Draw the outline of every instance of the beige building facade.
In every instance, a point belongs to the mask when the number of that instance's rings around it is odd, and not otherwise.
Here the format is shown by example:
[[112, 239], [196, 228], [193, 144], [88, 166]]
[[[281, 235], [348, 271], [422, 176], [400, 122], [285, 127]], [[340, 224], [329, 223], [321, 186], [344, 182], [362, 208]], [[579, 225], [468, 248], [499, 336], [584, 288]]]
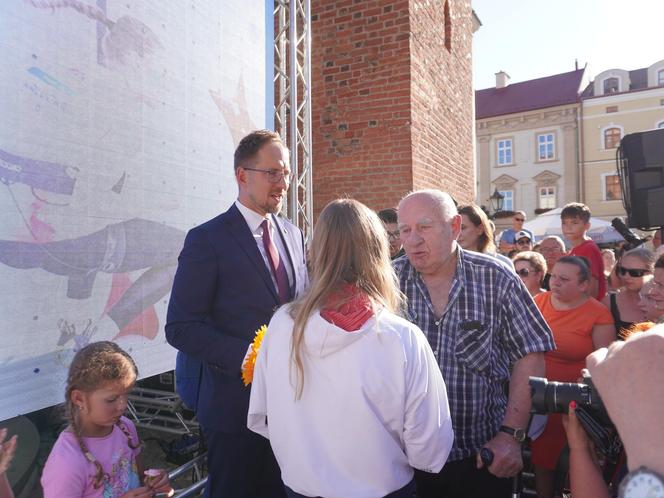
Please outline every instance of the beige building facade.
[[627, 134], [659, 128], [664, 128], [664, 59], [648, 67], [631, 71], [612, 69], [599, 73], [583, 93], [581, 101], [581, 181], [580, 188], [582, 201], [588, 205], [593, 215], [608, 220], [618, 216], [625, 216], [619, 180], [616, 169], [616, 151], [621, 139]]
[[[523, 210], [530, 220], [542, 211], [558, 207], [579, 198], [579, 175], [580, 103], [579, 99], [584, 70], [580, 69], [572, 72], [510, 85], [506, 73], [497, 73], [497, 87], [476, 92], [476, 130], [477, 204], [490, 207], [489, 196], [497, 189], [504, 197], [503, 211]], [[510, 224], [510, 220], [496, 220], [499, 229]]]

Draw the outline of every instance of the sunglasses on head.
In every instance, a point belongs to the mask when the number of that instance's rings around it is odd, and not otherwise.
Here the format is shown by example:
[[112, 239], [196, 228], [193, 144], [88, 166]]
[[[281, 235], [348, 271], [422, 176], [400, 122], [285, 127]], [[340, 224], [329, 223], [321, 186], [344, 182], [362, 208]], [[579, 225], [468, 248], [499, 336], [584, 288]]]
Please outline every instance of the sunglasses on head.
[[617, 272], [620, 276], [624, 276], [627, 274], [635, 278], [642, 277], [645, 275], [650, 273], [650, 270], [646, 269], [638, 269], [626, 268], [622, 266], [617, 266]]
[[527, 268], [518, 269], [516, 273], [520, 276], [524, 277], [528, 277], [531, 271], [531, 270]]

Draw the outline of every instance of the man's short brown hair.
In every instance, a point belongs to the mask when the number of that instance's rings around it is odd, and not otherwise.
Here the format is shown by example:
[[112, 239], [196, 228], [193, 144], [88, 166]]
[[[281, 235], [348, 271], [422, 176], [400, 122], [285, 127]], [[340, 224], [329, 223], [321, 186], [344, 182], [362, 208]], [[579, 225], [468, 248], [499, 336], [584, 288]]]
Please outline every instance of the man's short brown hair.
[[266, 144], [270, 142], [277, 142], [283, 146], [280, 136], [276, 133], [270, 130], [263, 129], [254, 131], [244, 137], [240, 142], [234, 153], [234, 169], [236, 172], [238, 168], [246, 166], [251, 161], [252, 161], [260, 149]]
[[398, 223], [397, 210], [393, 208], [387, 208], [378, 212], [377, 214], [379, 218], [383, 223], [388, 224], [386, 223], [394, 224]]
[[584, 223], [588, 223], [591, 217], [591, 213], [587, 205], [580, 203], [576, 202], [572, 202], [565, 205], [561, 212], [560, 216], [562, 220], [566, 218], [577, 218], [581, 219]]

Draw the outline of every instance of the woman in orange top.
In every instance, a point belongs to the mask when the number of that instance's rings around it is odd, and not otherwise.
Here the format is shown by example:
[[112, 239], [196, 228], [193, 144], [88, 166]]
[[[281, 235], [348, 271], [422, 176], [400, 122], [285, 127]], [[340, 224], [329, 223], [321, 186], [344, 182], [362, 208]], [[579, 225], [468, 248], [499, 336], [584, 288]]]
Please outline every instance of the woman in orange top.
[[[588, 295], [590, 283], [590, 270], [585, 258], [574, 256], [567, 256], [560, 259], [553, 268], [550, 281], [551, 291], [537, 295], [534, 299], [543, 316], [552, 330], [557, 350], [545, 353], [546, 367], [546, 375], [549, 380], [565, 382], [577, 382], [585, 365], [585, 357], [595, 350], [607, 346], [616, 339], [612, 316], [608, 309], [595, 299]], [[552, 498], [554, 489], [553, 480], [555, 467], [560, 454], [566, 443], [565, 434], [559, 414], [551, 414], [545, 429], [541, 436], [532, 443], [532, 461], [535, 466], [536, 485], [539, 498]]]

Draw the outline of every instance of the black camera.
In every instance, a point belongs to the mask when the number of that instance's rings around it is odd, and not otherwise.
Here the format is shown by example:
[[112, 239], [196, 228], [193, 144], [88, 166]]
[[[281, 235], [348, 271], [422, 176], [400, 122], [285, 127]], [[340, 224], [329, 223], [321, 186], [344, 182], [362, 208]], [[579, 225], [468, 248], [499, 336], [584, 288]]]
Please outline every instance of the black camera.
[[622, 444], [589, 374], [585, 373], [581, 383], [572, 383], [549, 381], [545, 378], [533, 377], [529, 378], [532, 400], [532, 412], [542, 414], [556, 413], [567, 414], [570, 402], [575, 401], [577, 405], [575, 412], [581, 424], [586, 432], [594, 442], [597, 449], [606, 457], [609, 462], [616, 463], [622, 447]]
[[570, 401], [575, 401], [578, 407], [582, 407], [593, 414], [598, 421], [611, 424], [610, 420], [598, 392], [594, 386], [589, 375], [585, 374], [581, 383], [571, 383], [550, 381], [545, 378], [535, 377], [529, 377], [529, 383], [531, 387], [532, 405], [532, 411], [539, 414], [558, 413], [568, 414]]

